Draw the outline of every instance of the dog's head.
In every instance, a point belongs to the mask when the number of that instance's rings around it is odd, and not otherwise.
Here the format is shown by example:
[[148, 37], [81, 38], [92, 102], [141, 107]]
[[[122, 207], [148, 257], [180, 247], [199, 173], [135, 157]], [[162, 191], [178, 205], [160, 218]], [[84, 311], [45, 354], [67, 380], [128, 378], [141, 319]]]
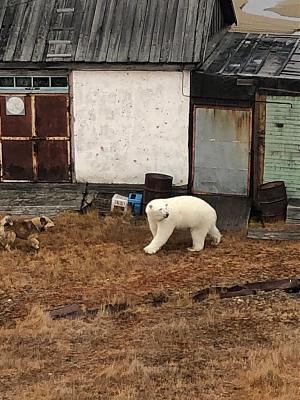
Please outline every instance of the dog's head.
[[39, 217], [32, 218], [31, 221], [35, 227], [39, 232], [42, 232], [49, 229], [49, 228], [54, 227], [54, 222], [48, 217], [44, 215], [43, 215]]
[[7, 215], [1, 219], [0, 224], [2, 226], [12, 226], [13, 224], [13, 220], [11, 215]]
[[167, 200], [161, 199], [155, 199], [148, 203], [146, 207], [146, 214], [157, 221], [161, 221], [169, 217], [168, 203]]

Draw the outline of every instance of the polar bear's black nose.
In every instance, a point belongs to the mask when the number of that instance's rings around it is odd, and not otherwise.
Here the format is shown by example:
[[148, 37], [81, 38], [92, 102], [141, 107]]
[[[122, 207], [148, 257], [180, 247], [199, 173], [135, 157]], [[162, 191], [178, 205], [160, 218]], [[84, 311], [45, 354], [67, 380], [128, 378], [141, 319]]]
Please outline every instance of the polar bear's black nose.
[[169, 214], [170, 213], [166, 213], [165, 216], [165, 218], [168, 218]]

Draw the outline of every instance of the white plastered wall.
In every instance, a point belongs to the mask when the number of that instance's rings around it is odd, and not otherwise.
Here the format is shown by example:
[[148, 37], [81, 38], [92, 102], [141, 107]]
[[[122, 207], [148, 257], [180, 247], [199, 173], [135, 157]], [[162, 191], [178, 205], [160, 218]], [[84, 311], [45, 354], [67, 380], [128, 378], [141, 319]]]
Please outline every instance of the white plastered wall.
[[72, 73], [71, 82], [72, 87], [73, 147], [75, 178], [77, 182], [117, 183], [140, 184], [144, 183], [145, 173], [155, 172], [173, 175], [173, 184], [178, 185], [186, 184], [188, 179], [188, 134], [189, 110], [190, 72], [162, 71], [77, 71]]

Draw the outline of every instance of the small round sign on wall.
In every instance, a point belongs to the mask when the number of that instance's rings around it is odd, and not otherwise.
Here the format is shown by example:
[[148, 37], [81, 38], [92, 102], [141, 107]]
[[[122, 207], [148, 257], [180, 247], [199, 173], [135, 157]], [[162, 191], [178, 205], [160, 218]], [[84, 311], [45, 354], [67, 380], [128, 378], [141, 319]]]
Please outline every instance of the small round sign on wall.
[[6, 97], [6, 115], [25, 115], [25, 106], [24, 97], [20, 96], [9, 96], [11, 97]]

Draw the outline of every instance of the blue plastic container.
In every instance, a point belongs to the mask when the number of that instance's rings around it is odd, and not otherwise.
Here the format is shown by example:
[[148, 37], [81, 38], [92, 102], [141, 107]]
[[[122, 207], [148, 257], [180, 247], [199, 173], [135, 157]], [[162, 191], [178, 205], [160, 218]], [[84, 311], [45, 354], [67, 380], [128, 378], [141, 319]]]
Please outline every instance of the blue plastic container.
[[129, 204], [133, 206], [133, 211], [134, 215], [139, 215], [141, 214], [142, 202], [142, 194], [136, 193], [129, 193], [128, 198], [128, 204]]

